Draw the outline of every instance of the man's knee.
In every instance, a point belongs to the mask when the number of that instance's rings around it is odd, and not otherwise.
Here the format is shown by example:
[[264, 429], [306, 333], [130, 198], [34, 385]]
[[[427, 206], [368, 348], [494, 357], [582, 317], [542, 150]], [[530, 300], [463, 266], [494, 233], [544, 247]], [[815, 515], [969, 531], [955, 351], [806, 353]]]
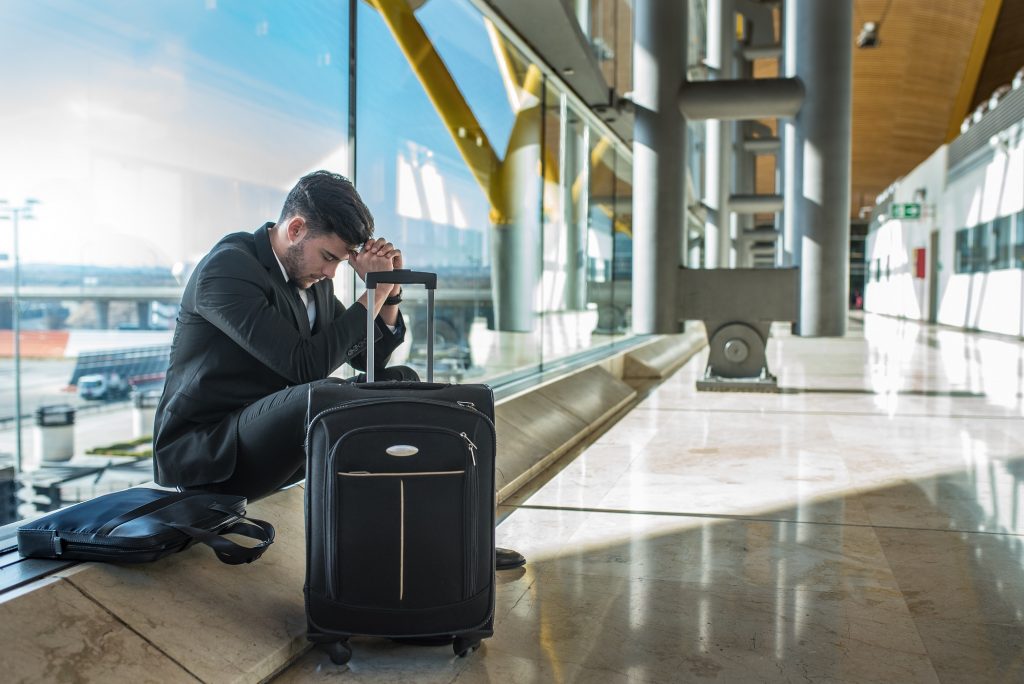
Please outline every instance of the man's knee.
[[[375, 381], [390, 381], [413, 382], [419, 382], [420, 378], [417, 372], [413, 369], [407, 366], [389, 366], [375, 373]], [[366, 382], [366, 373], [361, 373], [350, 380], [350, 381], [358, 383]]]
[[406, 366], [393, 366], [385, 369], [381, 379], [411, 382], [416, 382], [420, 381], [420, 377], [416, 371], [410, 367]]

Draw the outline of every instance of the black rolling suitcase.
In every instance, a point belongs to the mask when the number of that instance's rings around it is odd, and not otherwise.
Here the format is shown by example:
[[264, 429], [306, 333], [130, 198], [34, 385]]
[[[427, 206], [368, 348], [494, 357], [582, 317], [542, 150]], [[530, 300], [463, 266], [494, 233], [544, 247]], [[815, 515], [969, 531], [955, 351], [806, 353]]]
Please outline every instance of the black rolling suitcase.
[[[426, 285], [428, 294], [428, 381], [424, 383], [372, 382], [373, 342], [371, 334], [367, 348], [368, 383], [324, 383], [310, 390], [306, 443], [307, 464], [306, 495], [307, 570], [304, 590], [309, 640], [326, 645], [332, 660], [341, 665], [351, 658], [350, 635], [420, 638], [428, 642], [451, 643], [456, 654], [464, 656], [493, 634], [494, 590], [495, 435], [493, 394], [487, 385], [433, 384], [433, 315], [436, 274], [396, 271], [366, 275], [370, 296], [368, 318], [372, 315], [375, 282]], [[367, 331], [375, 329], [370, 318]]]

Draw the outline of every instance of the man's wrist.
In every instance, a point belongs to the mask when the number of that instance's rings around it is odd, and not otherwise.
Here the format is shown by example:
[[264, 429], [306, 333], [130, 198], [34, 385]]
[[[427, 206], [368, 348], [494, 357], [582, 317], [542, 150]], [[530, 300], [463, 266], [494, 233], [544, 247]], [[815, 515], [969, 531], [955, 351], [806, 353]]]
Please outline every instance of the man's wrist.
[[391, 306], [398, 305], [402, 300], [402, 289], [400, 286], [396, 286], [398, 289], [397, 293], [389, 296], [385, 299], [385, 306]]

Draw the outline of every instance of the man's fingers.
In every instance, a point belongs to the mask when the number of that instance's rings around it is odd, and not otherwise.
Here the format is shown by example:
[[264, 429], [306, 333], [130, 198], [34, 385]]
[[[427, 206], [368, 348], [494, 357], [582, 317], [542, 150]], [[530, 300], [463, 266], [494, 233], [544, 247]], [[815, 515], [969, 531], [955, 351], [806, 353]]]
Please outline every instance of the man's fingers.
[[384, 254], [393, 249], [395, 246], [383, 238], [378, 238], [376, 239], [367, 240], [363, 249], [374, 254]]

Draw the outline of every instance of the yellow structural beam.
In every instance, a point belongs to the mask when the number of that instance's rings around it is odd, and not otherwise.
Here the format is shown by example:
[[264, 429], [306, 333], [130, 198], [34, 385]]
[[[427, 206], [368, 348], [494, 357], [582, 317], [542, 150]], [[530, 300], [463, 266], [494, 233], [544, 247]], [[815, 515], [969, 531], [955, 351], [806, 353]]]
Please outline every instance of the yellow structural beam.
[[[590, 153], [590, 168], [595, 168], [604, 161], [604, 157], [611, 148], [611, 139], [606, 136], [602, 136]], [[613, 219], [613, 224], [616, 231], [624, 234], [631, 238], [632, 236], [631, 226], [620, 219], [616, 218], [613, 209], [605, 203], [598, 203], [599, 208], [607, 216]], [[585, 176], [581, 173], [574, 182], [571, 191], [572, 202], [577, 202], [581, 193]], [[606, 164], [611, 171], [611, 166]]]
[[[592, 168], [597, 166], [602, 160], [611, 145], [611, 141], [607, 137], [603, 136], [590, 152], [590, 164]], [[571, 190], [571, 194], [573, 202], [577, 202], [582, 191], [582, 185], [586, 177], [581, 173], [574, 182]]]
[[494, 209], [500, 211], [505, 208], [506, 199], [500, 196], [499, 185], [493, 182], [501, 164], [486, 135], [423, 29], [406, 0], [367, 0], [380, 14], [451, 135], [461, 155]]
[[[515, 63], [504, 44], [498, 40], [495, 51], [509, 93], [519, 93], [519, 97], [510, 97], [516, 116], [503, 161], [498, 156], [450, 73], [417, 19], [407, 0], [365, 0], [380, 14], [452, 137], [460, 153], [491, 206], [491, 219], [496, 225], [509, 224], [515, 213], [515, 197], [505, 190], [507, 183], [502, 182], [503, 175], [512, 171], [506, 167], [513, 151], [522, 146], [536, 144], [544, 121], [539, 119], [544, 79], [541, 70], [534, 64], [528, 64], [521, 86], [515, 80]], [[542, 170], [545, 182], [557, 183], [559, 178], [558, 164], [548, 147], [544, 145]], [[591, 152], [591, 166], [599, 165], [612, 142], [604, 136]], [[578, 199], [582, 182], [581, 175], [574, 183], [572, 189], [573, 202]], [[614, 220], [616, 230], [631, 236], [630, 227], [619, 220]], [[602, 210], [610, 217], [615, 217], [612, 208], [601, 205]]]
[[951, 111], [949, 126], [947, 131], [946, 142], [950, 142], [960, 134], [960, 126], [963, 120], [968, 114], [1001, 8], [1002, 0], [985, 0], [980, 16], [971, 51], [964, 69], [962, 81]]
[[[519, 83], [516, 74], [516, 64], [493, 23], [485, 19], [485, 24], [498, 65], [512, 108], [518, 118], [524, 110], [537, 105], [541, 102], [543, 76], [540, 70], [533, 64], [528, 65], [523, 85]], [[545, 145], [543, 151], [544, 157], [543, 172], [545, 182], [557, 183], [559, 179], [558, 159], [553, 155], [549, 146]], [[513, 141], [510, 136], [509, 144], [510, 149]], [[518, 145], [529, 141], [517, 141]]]

